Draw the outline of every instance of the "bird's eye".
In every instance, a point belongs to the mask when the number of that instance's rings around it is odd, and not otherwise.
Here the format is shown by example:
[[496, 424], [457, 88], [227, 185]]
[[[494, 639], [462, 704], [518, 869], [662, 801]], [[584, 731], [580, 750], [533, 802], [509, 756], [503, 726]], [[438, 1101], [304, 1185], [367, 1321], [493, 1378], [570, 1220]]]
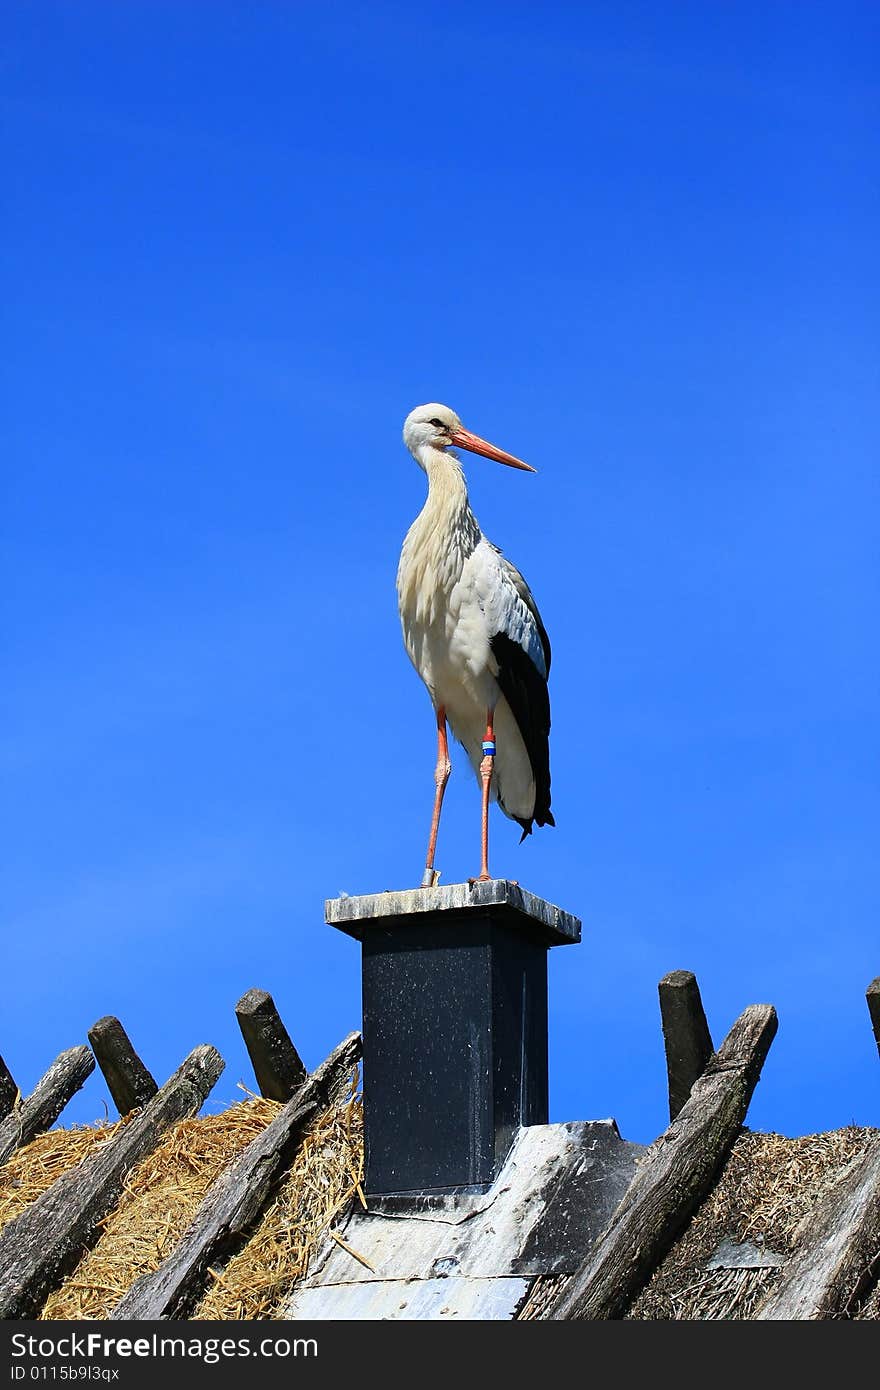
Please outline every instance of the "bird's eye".
[[432, 418], [428, 423], [439, 428], [444, 428], [443, 422], [437, 418]]

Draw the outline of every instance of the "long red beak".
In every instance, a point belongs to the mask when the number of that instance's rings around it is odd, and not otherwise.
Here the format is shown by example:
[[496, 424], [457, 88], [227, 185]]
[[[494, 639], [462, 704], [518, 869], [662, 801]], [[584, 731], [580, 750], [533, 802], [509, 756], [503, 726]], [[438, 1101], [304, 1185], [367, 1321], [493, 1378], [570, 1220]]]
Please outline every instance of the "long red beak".
[[452, 444], [514, 468], [526, 471], [537, 472], [531, 465], [500, 449], [462, 427], [458, 427], [449, 431], [450, 440]]

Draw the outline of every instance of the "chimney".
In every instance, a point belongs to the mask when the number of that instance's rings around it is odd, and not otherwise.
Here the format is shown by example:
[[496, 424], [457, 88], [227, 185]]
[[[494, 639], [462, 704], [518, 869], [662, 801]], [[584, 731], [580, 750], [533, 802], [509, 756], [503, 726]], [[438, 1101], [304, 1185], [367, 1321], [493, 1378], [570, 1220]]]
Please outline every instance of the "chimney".
[[326, 922], [362, 942], [365, 1193], [388, 1208], [411, 1205], [415, 1198], [485, 1192], [497, 1176], [519, 1127], [548, 1123], [547, 1000], [547, 949], [580, 941], [581, 921], [506, 879], [329, 900], [325, 905]]

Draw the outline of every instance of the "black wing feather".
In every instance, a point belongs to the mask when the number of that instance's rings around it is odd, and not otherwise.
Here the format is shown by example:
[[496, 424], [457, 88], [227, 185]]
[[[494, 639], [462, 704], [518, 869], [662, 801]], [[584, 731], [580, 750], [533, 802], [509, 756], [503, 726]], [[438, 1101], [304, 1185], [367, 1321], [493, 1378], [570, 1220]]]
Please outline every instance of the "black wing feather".
[[[531, 818], [516, 817], [523, 830], [523, 839], [532, 832], [533, 821], [540, 825], [556, 825], [550, 810], [549, 732], [551, 723], [548, 687], [546, 680], [522, 646], [508, 637], [504, 632], [497, 632], [491, 642], [492, 652], [498, 664], [498, 683], [510, 707], [523, 739], [530, 761], [536, 785], [535, 807]], [[537, 619], [548, 668], [550, 655], [549, 642], [541, 622]]]

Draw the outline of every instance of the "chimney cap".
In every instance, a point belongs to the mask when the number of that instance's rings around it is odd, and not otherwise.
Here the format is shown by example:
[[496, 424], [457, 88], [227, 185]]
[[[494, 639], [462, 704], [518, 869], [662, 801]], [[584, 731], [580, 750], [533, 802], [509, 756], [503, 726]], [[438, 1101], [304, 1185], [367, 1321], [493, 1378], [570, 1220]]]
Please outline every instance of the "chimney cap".
[[325, 902], [325, 922], [360, 940], [373, 928], [388, 928], [392, 921], [417, 924], [419, 917], [436, 919], [438, 914], [453, 913], [460, 921], [462, 915], [482, 913], [490, 907], [496, 920], [501, 916], [512, 926], [519, 926], [537, 931], [548, 946], [579, 943], [581, 939], [581, 920], [529, 892], [513, 880], [495, 879], [484, 882], [475, 881], [426, 888], [353, 896], [343, 895]]

